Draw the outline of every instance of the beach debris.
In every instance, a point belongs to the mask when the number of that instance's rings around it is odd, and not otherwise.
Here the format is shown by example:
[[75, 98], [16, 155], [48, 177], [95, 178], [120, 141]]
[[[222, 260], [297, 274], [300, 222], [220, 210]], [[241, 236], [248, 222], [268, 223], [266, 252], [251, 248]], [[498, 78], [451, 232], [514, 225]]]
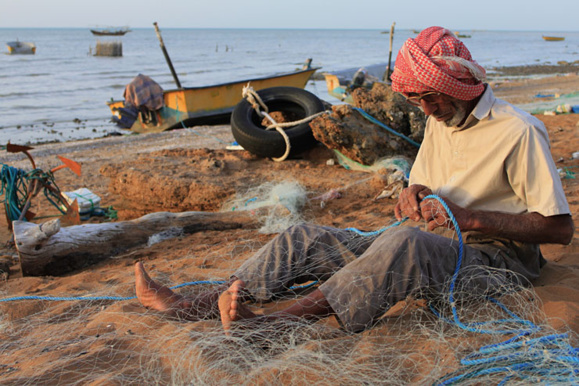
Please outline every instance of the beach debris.
[[337, 189], [333, 188], [327, 192], [320, 195], [312, 198], [312, 200], [320, 200], [320, 205], [323, 209], [328, 201], [341, 198], [342, 196], [341, 192]]
[[31, 162], [33, 170], [29, 172], [4, 165], [2, 169], [2, 179], [3, 185], [7, 186], [6, 191], [6, 196], [4, 200], [8, 228], [12, 229], [13, 221], [32, 220], [36, 215], [29, 210], [33, 200], [40, 192], [44, 192], [44, 194], [51, 203], [60, 210], [63, 215], [63, 221], [66, 223], [77, 224], [81, 222], [78, 213], [78, 206], [76, 202], [70, 203], [65, 199], [57, 185], [54, 176], [54, 172], [66, 168], [68, 168], [80, 177], [81, 173], [81, 165], [71, 160], [61, 156], [56, 156], [64, 163], [46, 172], [37, 168], [36, 163], [28, 151], [34, 149], [31, 147], [7, 143], [6, 150], [11, 153], [16, 153], [20, 152], [26, 155]]
[[71, 192], [64, 192], [63, 196], [70, 205], [76, 200], [78, 201], [79, 214], [83, 215], [90, 213], [96, 209], [100, 208], [101, 198], [90, 190], [86, 188], [81, 188]]
[[559, 175], [561, 179], [575, 179], [575, 173], [570, 170], [566, 167], [562, 168], [558, 168], [557, 170]]
[[561, 104], [556, 107], [556, 112], [560, 114], [564, 114], [573, 112], [572, 107], [570, 104]]
[[546, 94], [542, 93], [538, 93], [534, 96], [537, 98], [559, 98], [560, 96], [560, 94], [556, 93], [552, 93]]
[[400, 170], [396, 170], [389, 174], [388, 173], [387, 182], [387, 186], [372, 200], [375, 201], [385, 198], [397, 198], [400, 193], [404, 188], [407, 184], [407, 179], [404, 173]]
[[244, 150], [244, 148], [235, 141], [225, 147], [227, 148], [225, 149], [230, 150]]
[[261, 224], [260, 215], [267, 212], [267, 207], [253, 210], [254, 211], [240, 210], [233, 212], [185, 212], [179, 213], [155, 212], [133, 220], [110, 223], [85, 224], [63, 227], [59, 218], [40, 224], [23, 221], [13, 221], [15, 245], [18, 253], [23, 276], [61, 275], [105, 260], [136, 246], [148, 244], [153, 236], [157, 234], [166, 238], [169, 231], [174, 235], [189, 234], [208, 230], [223, 231], [234, 229], [255, 229]]

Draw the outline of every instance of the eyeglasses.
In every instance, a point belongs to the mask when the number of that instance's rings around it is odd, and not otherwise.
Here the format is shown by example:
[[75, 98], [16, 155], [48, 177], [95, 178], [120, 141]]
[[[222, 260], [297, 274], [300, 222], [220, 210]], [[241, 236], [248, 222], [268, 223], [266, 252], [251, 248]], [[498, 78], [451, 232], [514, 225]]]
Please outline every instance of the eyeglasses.
[[439, 99], [442, 94], [438, 92], [427, 92], [427, 93], [420, 95], [416, 95], [405, 97], [407, 102], [412, 105], [414, 106], [421, 107], [421, 101], [423, 100], [428, 103], [433, 104], [433, 103], [437, 103]]

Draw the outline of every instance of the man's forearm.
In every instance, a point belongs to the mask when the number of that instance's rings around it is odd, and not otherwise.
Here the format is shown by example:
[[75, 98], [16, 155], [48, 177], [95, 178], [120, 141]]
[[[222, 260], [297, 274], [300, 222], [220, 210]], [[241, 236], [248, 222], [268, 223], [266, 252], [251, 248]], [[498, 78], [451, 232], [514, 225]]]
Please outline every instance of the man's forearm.
[[574, 230], [574, 225], [570, 215], [561, 215], [545, 217], [537, 213], [532, 213], [520, 215], [496, 212], [474, 211], [470, 211], [467, 221], [461, 226], [461, 230], [468, 231], [478, 231], [493, 236], [504, 237], [513, 240], [539, 244], [548, 243], [569, 244], [573, 238]]

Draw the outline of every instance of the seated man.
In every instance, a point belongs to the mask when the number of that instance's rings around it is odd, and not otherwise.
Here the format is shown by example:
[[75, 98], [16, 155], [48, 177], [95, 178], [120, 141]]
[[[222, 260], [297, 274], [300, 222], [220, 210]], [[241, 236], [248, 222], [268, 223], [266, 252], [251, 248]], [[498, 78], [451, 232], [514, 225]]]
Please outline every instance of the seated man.
[[438, 27], [430, 27], [405, 43], [398, 54], [392, 77], [392, 89], [403, 94], [411, 104], [421, 107], [428, 117], [424, 139], [410, 175], [410, 186], [402, 192], [395, 209], [395, 217], [427, 222], [429, 232], [410, 226], [392, 227], [376, 237], [362, 237], [351, 231], [307, 224], [291, 227], [266, 245], [236, 271], [225, 286], [192, 298], [183, 297], [151, 280], [140, 262], [136, 266], [136, 290], [139, 301], [146, 307], [191, 319], [219, 316], [218, 307], [225, 330], [236, 320], [257, 317], [242, 303], [249, 299], [266, 301], [288, 289], [291, 285], [309, 280], [321, 280], [321, 286], [281, 311], [258, 317], [266, 321], [293, 318], [313, 320], [334, 314], [344, 329], [355, 333], [369, 328], [394, 304], [412, 294], [443, 291], [457, 265], [456, 241], [448, 214], [440, 201], [426, 197], [433, 193], [443, 198], [462, 231], [465, 244], [462, 265], [469, 272], [487, 273], [486, 268], [501, 268], [502, 276], [478, 275], [471, 284], [475, 290], [491, 291], [496, 284], [516, 283], [537, 278], [544, 261], [537, 244], [546, 243], [568, 244], [573, 238], [574, 227], [558, 174], [550, 153], [547, 131], [539, 120], [495, 97], [490, 87], [483, 82], [485, 71], [472, 58], [467, 48], [448, 30]]

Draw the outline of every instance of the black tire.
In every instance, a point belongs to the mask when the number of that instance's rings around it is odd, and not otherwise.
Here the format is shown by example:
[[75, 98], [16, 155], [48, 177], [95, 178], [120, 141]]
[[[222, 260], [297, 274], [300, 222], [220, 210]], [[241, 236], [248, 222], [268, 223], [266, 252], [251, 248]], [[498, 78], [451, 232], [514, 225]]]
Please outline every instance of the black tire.
[[[248, 101], [244, 99], [234, 109], [231, 118], [232, 133], [238, 144], [251, 153], [261, 157], [279, 158], [286, 153], [286, 144], [282, 135], [275, 129], [266, 130], [261, 124], [263, 118], [258, 115]], [[278, 111], [288, 114], [292, 117], [291, 121], [297, 121], [325, 110], [323, 103], [317, 96], [303, 89], [291, 87], [273, 87], [258, 91], [257, 93], [268, 108], [270, 113]], [[283, 128], [290, 141], [291, 147], [289, 156], [295, 155], [311, 148], [317, 143], [308, 122], [293, 127]]]

